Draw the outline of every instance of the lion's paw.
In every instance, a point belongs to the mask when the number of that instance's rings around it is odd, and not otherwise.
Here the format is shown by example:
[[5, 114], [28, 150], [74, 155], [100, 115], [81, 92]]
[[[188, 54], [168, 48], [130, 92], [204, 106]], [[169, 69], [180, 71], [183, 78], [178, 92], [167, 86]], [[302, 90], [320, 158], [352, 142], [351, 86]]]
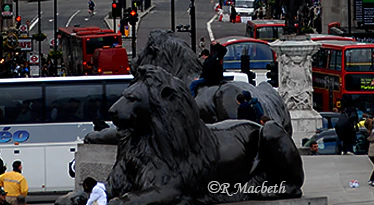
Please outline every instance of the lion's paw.
[[112, 199], [108, 202], [108, 205], [124, 205], [124, 201], [117, 197]]

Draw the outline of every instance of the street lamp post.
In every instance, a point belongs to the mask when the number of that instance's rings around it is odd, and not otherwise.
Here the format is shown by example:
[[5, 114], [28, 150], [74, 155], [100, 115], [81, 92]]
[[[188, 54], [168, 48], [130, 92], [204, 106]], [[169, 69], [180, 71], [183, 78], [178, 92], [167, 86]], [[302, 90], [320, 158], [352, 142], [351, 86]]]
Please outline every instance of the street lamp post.
[[20, 0], [15, 0], [16, 6], [16, 17], [20, 16], [19, 15], [19, 2], [18, 1]]
[[57, 75], [57, 54], [56, 56], [57, 52], [57, 34], [58, 30], [57, 25], [57, 0], [54, 0], [54, 55], [55, 53], [54, 58], [54, 70], [56, 73]]
[[194, 5], [195, 1], [196, 0], [191, 0], [190, 14], [191, 16], [191, 45], [192, 49], [196, 54], [196, 24], [195, 3]]
[[175, 32], [175, 1], [173, 0], [171, 0], [171, 27], [173, 32]]
[[[41, 34], [41, 0], [38, 0], [38, 33], [40, 37]], [[39, 46], [38, 44], [39, 48], [39, 76], [41, 76], [41, 75], [42, 67], [41, 69], [42, 61], [41, 46], [41, 42], [39, 38]]]

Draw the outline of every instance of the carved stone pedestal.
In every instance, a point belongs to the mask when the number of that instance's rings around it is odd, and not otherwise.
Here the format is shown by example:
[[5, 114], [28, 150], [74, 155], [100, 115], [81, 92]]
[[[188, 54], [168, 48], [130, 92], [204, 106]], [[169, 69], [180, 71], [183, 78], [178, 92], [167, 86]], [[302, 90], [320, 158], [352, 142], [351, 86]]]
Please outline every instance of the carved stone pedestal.
[[290, 111], [293, 129], [293, 138], [297, 147], [301, 147], [302, 138], [309, 137], [315, 133], [316, 129], [322, 127], [322, 117], [313, 108], [313, 103], [312, 70], [312, 55], [318, 51], [321, 45], [321, 44], [310, 40], [305, 36], [282, 36], [282, 38], [270, 44], [271, 48], [276, 52], [279, 70], [278, 69], [279, 83], [278, 91]]

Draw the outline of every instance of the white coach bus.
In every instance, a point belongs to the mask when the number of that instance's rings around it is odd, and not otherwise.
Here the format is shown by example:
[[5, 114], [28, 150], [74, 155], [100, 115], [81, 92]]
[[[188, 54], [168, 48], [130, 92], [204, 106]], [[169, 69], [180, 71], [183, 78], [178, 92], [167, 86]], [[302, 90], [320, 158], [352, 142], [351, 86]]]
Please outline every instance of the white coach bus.
[[24, 78], [0, 79], [0, 155], [7, 167], [7, 171], [11, 171], [13, 160], [21, 160], [23, 164], [23, 174], [27, 179], [30, 193], [70, 191], [74, 189], [74, 179], [68, 175], [68, 163], [73, 160], [77, 147], [87, 133], [93, 130], [93, 119], [97, 118], [105, 120], [110, 120], [107, 112], [112, 104], [117, 100], [133, 78], [133, 75], [116, 75], [114, 76], [90, 76], [68, 77]]

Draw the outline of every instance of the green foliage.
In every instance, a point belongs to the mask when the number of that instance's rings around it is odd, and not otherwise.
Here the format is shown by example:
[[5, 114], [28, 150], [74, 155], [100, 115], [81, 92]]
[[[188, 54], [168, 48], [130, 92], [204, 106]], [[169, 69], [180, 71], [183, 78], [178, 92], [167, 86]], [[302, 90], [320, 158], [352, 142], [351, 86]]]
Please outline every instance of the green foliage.
[[46, 34], [42, 33], [38, 34], [40, 33], [37, 33], [32, 35], [32, 39], [36, 40], [37, 41], [43, 41], [47, 38]]
[[303, 34], [314, 33], [315, 33], [315, 32], [312, 27], [308, 26], [304, 26], [306, 27], [302, 27], [301, 31]]
[[57, 58], [61, 58], [62, 56], [62, 51], [61, 50], [57, 50], [55, 53], [54, 50], [51, 50], [48, 55], [48, 58], [53, 59], [56, 57]]

